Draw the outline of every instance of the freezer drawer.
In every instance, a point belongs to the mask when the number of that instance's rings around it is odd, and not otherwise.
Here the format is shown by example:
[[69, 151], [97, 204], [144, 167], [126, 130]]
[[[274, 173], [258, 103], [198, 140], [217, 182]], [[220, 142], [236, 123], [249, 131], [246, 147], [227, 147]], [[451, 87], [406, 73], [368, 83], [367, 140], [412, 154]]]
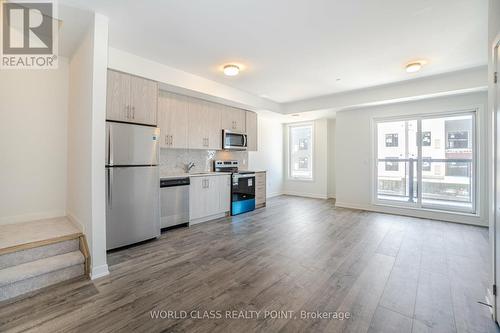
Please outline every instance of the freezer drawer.
[[160, 135], [160, 129], [154, 127], [128, 124], [111, 122], [106, 122], [106, 166], [122, 166], [145, 165], [157, 165], [159, 158], [158, 142]]
[[159, 178], [159, 167], [114, 167], [106, 169], [106, 175], [107, 179], [106, 184], [106, 228], [107, 250], [112, 249], [160, 236], [160, 227], [159, 188], [158, 184]]

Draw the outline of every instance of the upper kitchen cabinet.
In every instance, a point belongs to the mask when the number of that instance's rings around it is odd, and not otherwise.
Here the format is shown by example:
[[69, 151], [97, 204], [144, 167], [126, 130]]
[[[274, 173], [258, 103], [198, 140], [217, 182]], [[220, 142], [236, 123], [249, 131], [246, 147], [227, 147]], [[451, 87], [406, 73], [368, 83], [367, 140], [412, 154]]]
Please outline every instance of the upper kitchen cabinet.
[[179, 148], [188, 149], [188, 97], [164, 91], [160, 91], [158, 101], [158, 125], [161, 130], [161, 135], [160, 146], [163, 148]]
[[257, 114], [253, 112], [247, 111], [246, 114], [246, 125], [247, 141], [247, 149], [250, 151], [257, 151], [258, 149], [258, 139], [257, 127], [258, 129], [257, 122]]
[[107, 79], [107, 115], [106, 120], [124, 121], [128, 121], [131, 116], [129, 108], [130, 104], [130, 86], [131, 76], [120, 72], [108, 70]]
[[246, 130], [246, 111], [241, 109], [234, 108], [232, 107], [219, 105], [222, 113], [222, 129], [238, 132], [244, 133]]
[[131, 100], [132, 118], [133, 122], [142, 124], [153, 125], [157, 125], [157, 113], [158, 91], [158, 84], [157, 82], [134, 76], [131, 76]]
[[221, 113], [219, 108], [214, 106], [214, 103], [209, 102], [194, 98], [189, 98], [188, 109], [188, 132], [189, 136], [188, 145], [190, 149], [212, 149], [214, 150], [221, 149]]
[[157, 120], [158, 86], [157, 82], [134, 76], [124, 73], [117, 72], [112, 70], [108, 70], [107, 95], [107, 120], [112, 120], [157, 126]]

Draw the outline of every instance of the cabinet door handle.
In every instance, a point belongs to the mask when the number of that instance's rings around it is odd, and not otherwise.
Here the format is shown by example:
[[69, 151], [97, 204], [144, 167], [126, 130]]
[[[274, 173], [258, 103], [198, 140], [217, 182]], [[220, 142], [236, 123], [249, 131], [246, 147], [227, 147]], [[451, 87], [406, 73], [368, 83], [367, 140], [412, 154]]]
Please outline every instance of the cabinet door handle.
[[132, 107], [132, 119], [135, 119], [135, 107]]
[[165, 135], [165, 141], [164, 139], [165, 145], [169, 146], [168, 145], [168, 135]]
[[173, 135], [170, 135], [170, 146], [174, 145], [173, 144]]
[[126, 114], [126, 119], [128, 120], [130, 117], [130, 106], [126, 105], [128, 106], [125, 106]]
[[207, 140], [207, 145], [205, 146], [209, 147], [209, 138], [205, 139]]

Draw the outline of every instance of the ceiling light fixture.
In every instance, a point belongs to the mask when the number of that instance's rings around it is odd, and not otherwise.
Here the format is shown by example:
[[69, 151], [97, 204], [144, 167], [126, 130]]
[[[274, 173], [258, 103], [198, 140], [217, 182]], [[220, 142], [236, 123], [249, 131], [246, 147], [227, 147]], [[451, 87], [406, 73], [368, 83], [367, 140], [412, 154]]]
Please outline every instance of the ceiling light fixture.
[[224, 66], [223, 71], [226, 76], [235, 76], [239, 74], [240, 69], [237, 65], [231, 64]]
[[301, 115], [299, 114], [293, 114], [290, 116], [294, 117], [298, 117]]
[[406, 66], [406, 70], [409, 74], [410, 73], [418, 72], [422, 67], [425, 63], [424, 61], [417, 61], [409, 63]]

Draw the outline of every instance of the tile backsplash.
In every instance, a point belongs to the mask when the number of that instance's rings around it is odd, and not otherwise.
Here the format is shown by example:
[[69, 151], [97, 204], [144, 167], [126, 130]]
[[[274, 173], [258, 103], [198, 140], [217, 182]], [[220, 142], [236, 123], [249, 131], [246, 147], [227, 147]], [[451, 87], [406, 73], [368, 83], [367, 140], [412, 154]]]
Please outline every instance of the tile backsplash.
[[186, 165], [191, 162], [195, 162], [195, 165], [190, 172], [198, 172], [213, 171], [213, 160], [238, 160], [240, 164], [240, 169], [246, 170], [248, 165], [248, 153], [244, 151], [225, 151], [203, 150], [175, 149], [160, 149], [160, 169], [162, 174], [177, 174], [186, 172]]

